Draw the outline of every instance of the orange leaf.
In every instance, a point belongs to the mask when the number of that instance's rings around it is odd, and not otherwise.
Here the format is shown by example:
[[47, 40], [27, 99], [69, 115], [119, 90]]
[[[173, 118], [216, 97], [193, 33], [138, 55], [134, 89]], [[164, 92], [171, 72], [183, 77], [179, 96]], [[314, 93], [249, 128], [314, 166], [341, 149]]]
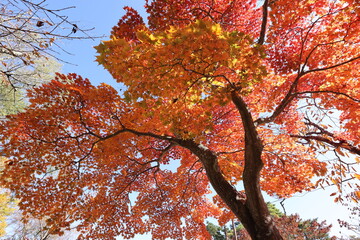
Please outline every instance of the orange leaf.
[[360, 199], [360, 191], [355, 191], [354, 193], [357, 198]]

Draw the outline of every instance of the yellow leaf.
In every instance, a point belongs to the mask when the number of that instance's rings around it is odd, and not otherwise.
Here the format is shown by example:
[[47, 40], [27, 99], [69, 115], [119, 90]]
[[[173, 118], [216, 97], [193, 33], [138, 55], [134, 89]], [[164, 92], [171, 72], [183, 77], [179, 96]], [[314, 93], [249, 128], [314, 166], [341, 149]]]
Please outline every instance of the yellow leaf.
[[216, 25], [212, 25], [211, 28], [214, 33], [218, 35], [220, 35], [222, 32], [221, 26], [218, 24], [214, 24]]
[[226, 85], [224, 83], [216, 80], [214, 82], [213, 80], [211, 84], [214, 86], [224, 87]]
[[360, 180], [360, 174], [355, 174], [357, 173], [353, 174], [355, 178], [356, 178]]

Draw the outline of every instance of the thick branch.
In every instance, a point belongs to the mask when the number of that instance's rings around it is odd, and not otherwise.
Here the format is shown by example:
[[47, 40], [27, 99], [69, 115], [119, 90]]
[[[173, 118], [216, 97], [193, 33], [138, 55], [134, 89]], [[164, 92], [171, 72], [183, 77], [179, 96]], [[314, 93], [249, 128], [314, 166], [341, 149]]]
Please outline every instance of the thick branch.
[[344, 140], [336, 141], [330, 139], [322, 136], [306, 135], [290, 135], [291, 137], [303, 139], [308, 141], [310, 140], [314, 140], [320, 142], [326, 143], [336, 148], [341, 148], [345, 149], [354, 154], [360, 155], [360, 148], [354, 146], [348, 142]]
[[343, 62], [329, 66], [321, 68], [311, 69], [309, 70], [304, 72], [304, 74], [307, 74], [312, 72], [316, 72], [328, 70], [333, 69], [352, 62], [357, 60], [360, 59], [360, 56], [356, 56], [358, 57], [355, 57]]
[[263, 234], [255, 239], [282, 239], [274, 224], [262, 195], [260, 187], [260, 172], [263, 167], [263, 163], [261, 157], [263, 146], [259, 137], [253, 120], [251, 114], [247, 108], [246, 104], [242, 98], [234, 91], [232, 91], [231, 96], [232, 100], [241, 116], [243, 128], [245, 133], [245, 163], [243, 175], [243, 180], [246, 196], [246, 205], [256, 223], [256, 229]]
[[316, 141], [325, 143], [330, 145], [336, 148], [341, 148], [345, 149], [354, 154], [360, 155], [360, 148], [355, 146], [350, 142], [343, 139], [340, 139], [335, 135], [317, 124], [312, 122], [308, 119], [305, 120], [307, 120], [306, 124], [310, 126], [314, 127], [320, 132], [312, 133], [308, 133], [305, 135], [290, 135], [291, 137], [303, 139], [307, 141], [314, 140]]
[[256, 236], [257, 232], [256, 227], [256, 223], [252, 217], [250, 212], [245, 203], [245, 197], [240, 194], [224, 177], [220, 170], [216, 154], [210, 150], [202, 146], [197, 144], [191, 140], [182, 140], [177, 142], [181, 146], [188, 149], [198, 157], [202, 163], [206, 172], [208, 178], [212, 186], [216, 192], [238, 218], [242, 223], [252, 238], [253, 239], [257, 239]]
[[238, 95], [236, 91], [231, 91], [231, 96], [232, 100], [240, 114], [243, 122], [243, 125], [245, 133], [245, 142], [249, 143], [253, 149], [261, 152], [262, 150], [262, 145], [257, 133], [255, 125], [252, 118], [251, 114], [247, 108], [247, 106], [243, 99]]
[[338, 92], [334, 91], [326, 90], [321, 90], [317, 91], [307, 91], [299, 92], [295, 93], [295, 95], [310, 94], [321, 94], [325, 93], [337, 95], [343, 96], [353, 101], [360, 103], [360, 99], [355, 98], [345, 93]]
[[[232, 100], [239, 112], [240, 113], [245, 134], [245, 164], [243, 176], [244, 176], [244, 182], [245, 190], [246, 194], [255, 195], [261, 195], [261, 192], [259, 182], [260, 176], [260, 172], [263, 166], [263, 163], [261, 159], [261, 155], [263, 147], [261, 142], [258, 136], [251, 114], [247, 108], [246, 104], [240, 96], [234, 91], [231, 94]], [[256, 196], [256, 199], [250, 199], [249, 198], [250, 202], [254, 203], [259, 201]], [[255, 202], [251, 201], [255, 200]]]
[[[301, 77], [312, 72], [324, 71], [338, 67], [360, 59], [360, 56], [348, 60], [331, 66], [315, 69], [309, 70], [305, 72], [300, 71], [297, 76], [296, 78], [290, 87], [287, 93], [275, 110], [271, 116], [266, 118], [260, 118], [255, 121], [255, 124], [258, 125], [265, 124], [274, 121], [284, 110], [292, 101], [296, 96], [306, 92], [298, 93], [295, 92], [298, 84]], [[355, 99], [348, 96], [349, 95], [339, 93], [339, 95], [343, 95], [353, 100]], [[334, 93], [336, 92], [332, 92], [330, 93]]]
[[261, 29], [260, 36], [258, 42], [260, 45], [264, 44], [265, 40], [266, 31], [268, 15], [268, 0], [265, 0], [262, 9], [263, 7], [263, 15]]
[[257, 119], [255, 122], [256, 125], [259, 125], [269, 123], [274, 121], [284, 110], [292, 101], [295, 97], [294, 92], [297, 87], [299, 81], [303, 74], [299, 73], [294, 81], [290, 87], [287, 93], [270, 117], [262, 118]]

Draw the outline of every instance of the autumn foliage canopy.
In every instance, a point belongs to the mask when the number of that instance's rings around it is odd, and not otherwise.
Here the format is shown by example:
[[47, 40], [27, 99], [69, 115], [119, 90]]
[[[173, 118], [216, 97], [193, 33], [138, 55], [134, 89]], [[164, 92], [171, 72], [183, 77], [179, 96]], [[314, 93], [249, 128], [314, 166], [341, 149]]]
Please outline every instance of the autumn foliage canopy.
[[[339, 191], [333, 195], [335, 200], [360, 199], [359, 176], [351, 166], [360, 154], [360, 47], [360, 5], [356, 0], [303, 0], [297, 1], [277, 0], [271, 1], [241, 0], [154, 0], [145, 5], [149, 15], [147, 24], [133, 8], [126, 8], [127, 13], [113, 29], [110, 39], [97, 45], [97, 61], [126, 89], [121, 93], [105, 83], [94, 87], [89, 81], [75, 74], [59, 75], [51, 82], [28, 92], [30, 104], [24, 112], [9, 116], [1, 125], [2, 154], [9, 158], [1, 178], [4, 186], [11, 189], [20, 200], [20, 207], [30, 216], [45, 217], [54, 234], [75, 226], [81, 232], [80, 239], [111, 239], [118, 235], [128, 238], [150, 231], [154, 239], [210, 239], [204, 224], [206, 218], [214, 217], [222, 224], [237, 216], [253, 239], [282, 239], [267, 209], [261, 191], [280, 198], [290, 197], [294, 194], [330, 184], [339, 185]], [[348, 179], [352, 190], [348, 195], [342, 194], [341, 182]], [[336, 159], [328, 163], [327, 154]]]

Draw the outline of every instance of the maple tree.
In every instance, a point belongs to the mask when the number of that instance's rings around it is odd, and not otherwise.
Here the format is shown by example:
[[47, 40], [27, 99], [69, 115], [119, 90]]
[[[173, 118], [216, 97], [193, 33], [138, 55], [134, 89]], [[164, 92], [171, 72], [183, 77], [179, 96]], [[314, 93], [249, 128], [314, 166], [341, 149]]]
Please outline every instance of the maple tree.
[[[80, 234], [79, 239], [111, 239], [118, 235], [128, 238], [150, 231], [154, 239], [164, 239], [169, 236], [173, 239], [210, 239], [204, 224], [205, 218], [216, 217], [222, 225], [237, 216], [252, 239], [283, 239], [270, 214], [262, 195], [261, 190], [280, 198], [287, 198], [298, 192], [311, 190], [328, 183], [337, 185], [339, 191], [333, 194], [336, 201], [343, 200], [342, 183], [346, 180], [353, 188], [351, 196], [354, 201], [360, 199], [359, 176], [352, 166], [360, 153], [358, 125], [360, 120], [359, 44], [360, 6], [356, 0], [287, 1], [283, 0], [263, 1], [260, 7], [257, 0], [184, 0], [180, 1], [154, 0], [145, 4], [149, 16], [147, 25], [135, 10], [128, 8], [126, 14], [113, 29], [111, 39], [97, 46], [97, 61], [105, 67], [117, 81], [127, 87], [122, 95], [109, 85], [92, 86], [90, 81], [75, 74], [58, 74], [54, 81], [28, 92], [30, 105], [24, 112], [10, 116], [1, 125], [2, 153], [9, 158], [2, 176], [2, 184], [16, 193], [20, 208], [30, 215], [40, 218], [46, 216], [53, 233], [60, 233], [76, 224]], [[323, 161], [331, 153], [334, 158], [331, 162]], [[212, 198], [210, 185], [216, 194]]]

